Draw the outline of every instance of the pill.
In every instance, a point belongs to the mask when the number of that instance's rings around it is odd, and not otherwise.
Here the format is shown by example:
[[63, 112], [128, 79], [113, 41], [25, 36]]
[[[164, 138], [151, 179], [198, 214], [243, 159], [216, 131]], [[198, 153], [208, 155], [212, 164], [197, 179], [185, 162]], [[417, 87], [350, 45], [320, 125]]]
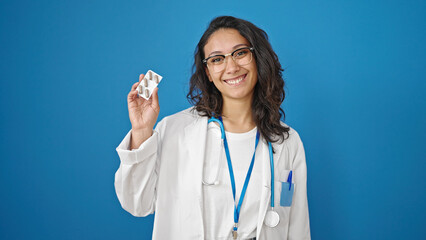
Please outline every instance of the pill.
[[145, 97], [148, 98], [149, 96], [149, 90], [147, 89], [145, 89]]
[[152, 78], [152, 72], [150, 70], [148, 74], [150, 81]]
[[157, 75], [154, 76], [155, 82], [157, 85], [159, 82], [159, 76]]
[[140, 94], [142, 93], [142, 85], [139, 85], [138, 88], [139, 95]]
[[148, 82], [146, 78], [144, 78], [143, 81], [144, 87], [148, 87]]

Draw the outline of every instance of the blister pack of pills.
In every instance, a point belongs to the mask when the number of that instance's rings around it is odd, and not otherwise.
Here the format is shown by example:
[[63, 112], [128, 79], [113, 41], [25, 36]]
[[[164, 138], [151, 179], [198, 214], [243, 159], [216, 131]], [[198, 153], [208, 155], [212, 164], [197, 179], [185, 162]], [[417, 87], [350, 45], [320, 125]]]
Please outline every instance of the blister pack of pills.
[[139, 96], [145, 98], [147, 101], [151, 96], [153, 91], [161, 81], [163, 77], [151, 70], [148, 70], [144, 77], [140, 83], [137, 88], [138, 90], [138, 94]]

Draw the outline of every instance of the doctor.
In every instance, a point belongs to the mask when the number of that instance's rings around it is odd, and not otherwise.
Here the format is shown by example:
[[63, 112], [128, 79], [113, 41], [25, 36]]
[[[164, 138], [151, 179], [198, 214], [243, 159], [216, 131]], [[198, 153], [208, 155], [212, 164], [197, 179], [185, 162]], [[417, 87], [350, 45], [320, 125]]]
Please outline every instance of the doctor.
[[[115, 187], [118, 198], [123, 208], [135, 216], [146, 216], [155, 212], [153, 239], [271, 239], [310, 239], [310, 232], [306, 184], [307, 176], [304, 148], [298, 133], [280, 120], [284, 112], [280, 107], [285, 96], [281, 65], [269, 42], [265, 32], [248, 21], [228, 16], [214, 18], [201, 38], [195, 52], [194, 72], [191, 78], [188, 98], [194, 107], [162, 119], [153, 130], [159, 114], [158, 89], [154, 90], [152, 97], [148, 100], [138, 98], [136, 88], [139, 82], [134, 84], [128, 96], [128, 108], [132, 128], [117, 148], [121, 162], [115, 176]], [[141, 74], [138, 81], [144, 78]]]

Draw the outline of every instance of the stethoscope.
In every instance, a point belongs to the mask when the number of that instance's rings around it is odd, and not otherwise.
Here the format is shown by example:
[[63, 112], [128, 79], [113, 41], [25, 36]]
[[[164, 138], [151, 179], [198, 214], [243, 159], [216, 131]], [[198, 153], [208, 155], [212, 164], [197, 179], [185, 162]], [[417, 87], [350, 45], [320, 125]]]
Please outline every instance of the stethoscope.
[[[270, 142], [268, 142], [269, 153], [271, 173], [271, 209], [267, 211], [264, 222], [266, 226], [271, 227], [277, 226], [280, 220], [278, 213], [274, 209], [274, 164], [272, 146]], [[259, 132], [257, 132], [256, 137], [255, 150], [252, 159], [244, 184], [240, 197], [239, 202], [236, 207], [234, 203], [234, 223], [233, 234], [235, 240], [237, 233], [238, 223], [240, 210], [247, 187], [251, 174], [253, 167], [255, 157], [255, 153], [259, 140]], [[235, 202], [235, 183], [231, 160], [230, 157], [229, 150], [226, 138], [225, 129], [223, 125], [222, 119], [220, 116], [219, 118], [211, 117], [208, 121], [208, 123], [214, 122], [218, 123], [221, 131], [221, 145], [225, 150], [226, 157], [228, 165], [228, 169], [230, 174], [232, 188], [234, 200]], [[206, 181], [202, 179], [202, 183], [208, 186], [217, 185], [220, 183], [217, 179], [221, 165], [221, 160], [223, 155], [223, 151], [221, 151], [221, 154], [215, 180], [211, 182]]]

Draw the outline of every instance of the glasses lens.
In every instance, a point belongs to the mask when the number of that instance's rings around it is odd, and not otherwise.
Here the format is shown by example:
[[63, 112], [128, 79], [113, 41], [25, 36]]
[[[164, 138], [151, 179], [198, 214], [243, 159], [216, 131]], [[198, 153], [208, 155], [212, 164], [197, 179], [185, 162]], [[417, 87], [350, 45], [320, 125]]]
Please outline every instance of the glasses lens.
[[207, 63], [210, 65], [221, 65], [223, 62], [224, 64], [225, 58], [221, 56], [216, 56], [211, 58], [210, 58]]
[[241, 49], [235, 52], [234, 52], [233, 56], [237, 64], [241, 66], [241, 65], [245, 65], [250, 63], [252, 59], [252, 52], [247, 48], [243, 48], [245, 49]]
[[209, 59], [208, 59], [207, 63], [208, 67], [214, 71], [215, 72], [219, 72], [223, 70], [226, 64], [224, 64], [225, 60], [226, 59], [222, 56], [216, 56]]

